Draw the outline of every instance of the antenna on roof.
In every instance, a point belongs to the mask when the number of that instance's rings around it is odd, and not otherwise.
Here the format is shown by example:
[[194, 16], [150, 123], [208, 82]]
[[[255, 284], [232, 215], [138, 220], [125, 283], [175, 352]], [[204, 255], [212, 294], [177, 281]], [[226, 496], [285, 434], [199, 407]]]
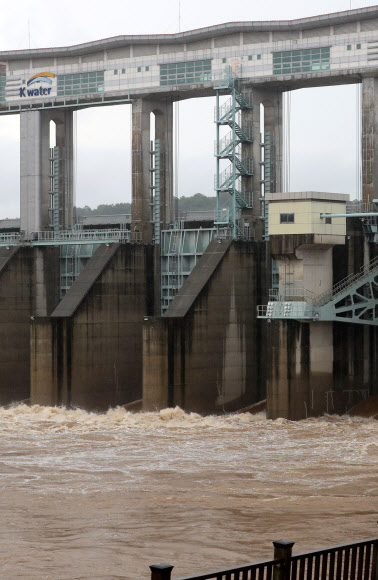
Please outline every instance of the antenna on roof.
[[30, 22], [28, 19], [28, 47], [30, 51]]

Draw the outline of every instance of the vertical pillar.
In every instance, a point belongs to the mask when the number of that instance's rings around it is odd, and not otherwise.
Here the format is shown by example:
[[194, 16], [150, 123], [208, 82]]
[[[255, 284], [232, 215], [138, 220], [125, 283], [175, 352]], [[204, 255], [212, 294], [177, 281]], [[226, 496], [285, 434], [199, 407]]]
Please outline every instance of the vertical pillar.
[[290, 580], [290, 572], [292, 553], [292, 549], [294, 542], [281, 540], [273, 542], [274, 548], [274, 560], [278, 560], [281, 562], [275, 566], [274, 573], [274, 580]]
[[21, 230], [25, 232], [25, 236], [28, 240], [31, 233], [48, 225], [49, 192], [49, 125], [42, 111], [29, 111], [20, 113], [20, 206]]
[[283, 151], [282, 112], [282, 91], [266, 91], [267, 94], [264, 97], [262, 101], [264, 106], [264, 132], [269, 131], [271, 135], [271, 193], [282, 192], [282, 173]]
[[169, 100], [138, 99], [133, 103], [132, 116], [132, 230], [141, 232], [143, 241], [149, 244], [152, 240], [152, 232], [150, 198], [150, 160], [149, 156], [150, 146], [150, 114], [155, 113], [155, 138], [160, 139], [160, 159], [161, 163], [160, 176], [160, 187], [161, 209], [160, 213], [163, 227], [172, 221], [173, 216], [173, 104]]
[[59, 154], [61, 159], [59, 185], [61, 214], [60, 215], [60, 221], [61, 229], [68, 229], [73, 223], [74, 189], [74, 162], [73, 129], [73, 110], [62, 110], [57, 114], [53, 114], [51, 118], [56, 124], [56, 146], [59, 147]]
[[242, 144], [242, 156], [252, 157], [254, 166], [254, 174], [251, 180], [251, 187], [253, 194], [253, 210], [243, 210], [244, 221], [249, 222], [252, 230], [254, 231], [256, 240], [261, 240], [264, 230], [264, 226], [263, 221], [259, 219], [263, 213], [260, 200], [262, 196], [262, 174], [260, 162], [261, 158], [261, 105], [263, 105], [263, 110], [264, 130], [270, 132], [271, 136], [270, 175], [270, 193], [282, 192], [282, 172], [283, 150], [282, 117], [282, 91], [278, 91], [259, 89], [253, 89], [253, 110], [242, 110], [242, 124], [248, 125], [252, 125], [254, 139], [252, 144]]
[[362, 156], [362, 200], [365, 202], [370, 202], [378, 196], [377, 180], [378, 176], [378, 111], [377, 107], [378, 85], [378, 78], [362, 78], [362, 132], [361, 136]]
[[159, 109], [155, 110], [155, 138], [160, 140], [161, 165], [160, 174], [161, 202], [160, 213], [163, 227], [174, 221], [175, 215], [173, 201], [173, 103], [166, 101], [163, 103], [159, 103]]
[[29, 111], [21, 113], [20, 126], [20, 202], [21, 230], [25, 231], [25, 236], [28, 240], [32, 232], [48, 228], [50, 224], [49, 208], [50, 204], [50, 197], [49, 193], [50, 185], [50, 164], [49, 160], [50, 152], [50, 120], [54, 121], [57, 127], [56, 136], [57, 145], [60, 149], [60, 156], [61, 160], [59, 186], [60, 197], [59, 204], [61, 209], [60, 216], [60, 229], [66, 229], [73, 224], [73, 111], [59, 110], [57, 111]]

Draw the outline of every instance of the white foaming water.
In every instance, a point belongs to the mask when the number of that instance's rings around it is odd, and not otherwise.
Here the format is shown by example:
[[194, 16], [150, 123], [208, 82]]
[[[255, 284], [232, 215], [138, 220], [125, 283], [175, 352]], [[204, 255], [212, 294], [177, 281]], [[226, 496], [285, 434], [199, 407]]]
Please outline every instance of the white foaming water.
[[269, 421], [263, 415], [238, 414], [205, 417], [176, 408], [153, 413], [130, 413], [119, 407], [100, 414], [62, 408], [20, 405], [0, 410], [0, 484], [2, 492], [0, 531], [1, 535], [0, 576], [6, 578], [149, 578], [148, 564], [169, 560], [175, 567], [176, 576], [271, 556], [271, 541], [280, 537], [296, 541], [298, 550], [322, 546], [376, 535], [378, 435], [378, 422], [374, 420], [331, 416], [297, 422], [283, 420]]

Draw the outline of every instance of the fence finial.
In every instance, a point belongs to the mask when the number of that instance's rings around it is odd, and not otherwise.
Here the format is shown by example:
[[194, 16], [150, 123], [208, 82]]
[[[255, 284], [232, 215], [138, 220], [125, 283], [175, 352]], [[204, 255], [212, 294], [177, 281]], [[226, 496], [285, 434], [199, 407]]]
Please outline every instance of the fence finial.
[[290, 562], [292, 555], [292, 548], [295, 542], [282, 540], [278, 540], [273, 542], [274, 548], [274, 560], [281, 560], [277, 564], [274, 569], [274, 580], [290, 580]]
[[152, 565], [150, 566], [151, 574], [151, 580], [171, 580], [171, 573], [174, 566], [167, 564], [158, 564], [156, 565]]

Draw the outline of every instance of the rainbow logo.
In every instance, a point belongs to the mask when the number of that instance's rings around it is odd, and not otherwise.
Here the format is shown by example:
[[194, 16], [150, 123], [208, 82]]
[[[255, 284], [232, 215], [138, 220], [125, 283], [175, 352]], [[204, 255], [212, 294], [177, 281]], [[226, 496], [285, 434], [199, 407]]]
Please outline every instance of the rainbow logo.
[[43, 72], [35, 75], [30, 78], [27, 82], [27, 86], [29, 86], [35, 83], [36, 82], [45, 82], [49, 84], [52, 84], [52, 78], [55, 78], [55, 73]]

